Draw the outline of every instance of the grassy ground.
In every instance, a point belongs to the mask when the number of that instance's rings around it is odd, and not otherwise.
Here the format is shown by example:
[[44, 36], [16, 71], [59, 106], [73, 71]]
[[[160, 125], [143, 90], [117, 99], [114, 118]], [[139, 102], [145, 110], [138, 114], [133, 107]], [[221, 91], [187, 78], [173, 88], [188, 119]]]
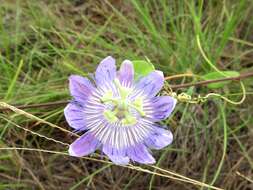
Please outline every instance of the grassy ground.
[[[70, 74], [86, 74], [93, 71], [100, 60], [107, 55], [112, 55], [120, 62], [124, 59], [150, 59], [158, 69], [162, 70], [167, 76], [190, 72], [201, 76], [213, 70], [203, 57], [197, 44], [196, 37], [200, 37], [201, 44], [211, 62], [221, 70], [235, 70], [241, 73], [253, 71], [253, 2], [249, 0], [177, 1], [163, 0], [159, 1], [153, 0], [144, 1], [134, 0], [86, 1], [80, 0], [0, 0], [0, 97], [2, 101], [12, 104], [22, 105], [44, 103], [70, 99], [66, 81]], [[173, 144], [167, 148], [154, 152], [157, 164], [161, 168], [175, 172], [207, 184], [226, 189], [247, 190], [253, 189], [253, 137], [253, 101], [252, 96], [253, 90], [252, 79], [244, 80], [248, 97], [243, 104], [234, 106], [216, 97], [202, 104], [179, 103], [173, 115], [165, 123], [169, 125], [175, 135]], [[175, 190], [190, 189], [209, 189], [184, 182], [143, 172], [140, 168], [155, 170], [147, 165], [131, 169], [91, 160], [72, 158], [66, 155], [20, 150], [0, 150], [0, 189], [108, 189], [171, 189]], [[19, 114], [8, 111], [0, 111], [0, 147], [25, 147], [63, 152], [67, 150], [66, 146], [31, 133], [23, 128], [69, 144], [76, 138], [50, 126]], [[66, 129], [70, 130], [63, 116], [63, 105], [25, 110], [30, 113]], [[239, 83], [235, 82], [216, 90], [211, 90], [203, 87], [184, 89], [176, 92], [189, 92], [194, 96], [205, 95], [210, 92], [220, 93], [234, 100], [239, 100], [242, 94]], [[193, 82], [197, 79], [182, 78], [168, 82], [172, 84]]]

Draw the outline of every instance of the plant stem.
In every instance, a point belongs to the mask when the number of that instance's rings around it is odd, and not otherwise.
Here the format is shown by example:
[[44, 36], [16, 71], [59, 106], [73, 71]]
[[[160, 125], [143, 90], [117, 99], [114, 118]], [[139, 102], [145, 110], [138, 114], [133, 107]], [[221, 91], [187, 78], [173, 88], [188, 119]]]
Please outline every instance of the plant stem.
[[253, 77], [253, 72], [249, 73], [241, 74], [240, 76], [236, 77], [228, 77], [219, 79], [209, 80], [202, 81], [194, 83], [188, 83], [176, 85], [171, 85], [170, 88], [174, 90], [182, 88], [184, 88], [192, 86], [197, 86], [206, 85], [212, 83], [216, 83], [226, 81], [232, 80], [237, 81], [247, 78]]
[[[171, 85], [170, 88], [174, 90], [175, 90], [188, 87], [195, 86], [199, 86], [206, 85], [211, 83], [215, 83], [232, 80], [234, 81], [238, 81], [243, 79], [253, 77], [253, 72], [251, 72], [249, 73], [241, 74], [240, 76], [236, 77], [228, 77], [219, 79], [211, 80], [207, 80], [194, 83], [188, 83], [176, 85]], [[42, 107], [63, 106], [62, 105], [66, 106], [65, 105], [70, 101], [58, 101], [54, 102], [44, 103], [39, 104], [21, 105], [16, 105], [15, 107], [19, 109], [35, 108]], [[6, 108], [2, 108], [0, 111], [4, 111], [9, 110]], [[166, 77], [165, 79], [167, 79]]]

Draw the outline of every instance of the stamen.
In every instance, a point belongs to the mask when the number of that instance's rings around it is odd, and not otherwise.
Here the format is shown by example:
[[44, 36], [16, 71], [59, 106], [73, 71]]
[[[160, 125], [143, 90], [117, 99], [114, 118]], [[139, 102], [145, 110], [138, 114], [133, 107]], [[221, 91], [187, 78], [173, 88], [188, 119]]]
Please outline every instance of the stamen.
[[136, 110], [143, 118], [146, 114], [143, 110], [143, 100], [141, 97], [137, 98], [134, 102], [129, 102], [127, 98], [130, 93], [131, 93], [132, 89], [124, 87], [121, 85], [119, 80], [115, 78], [114, 83], [119, 92], [120, 97], [113, 97], [113, 92], [111, 91], [106, 92], [102, 98], [101, 97], [101, 101], [104, 103], [109, 103], [113, 104], [114, 109], [112, 110], [108, 110], [104, 111], [104, 115], [107, 120], [112, 123], [116, 122], [120, 120], [121, 121], [123, 125], [135, 125], [137, 122], [137, 117], [130, 113], [129, 107], [130, 108], [132, 108]]
[[132, 103], [134, 104], [129, 104], [129, 106], [133, 108], [139, 112], [142, 117], [144, 117], [146, 115], [144, 111], [143, 110], [143, 99], [140, 97], [139, 97]]
[[132, 115], [127, 112], [125, 112], [125, 117], [126, 118], [122, 119], [122, 123], [125, 125], [135, 125], [137, 122], [136, 118], [132, 116]]
[[113, 96], [113, 92], [111, 91], [106, 92], [103, 96], [103, 97], [100, 98], [102, 102], [103, 102], [113, 101], [114, 100]]
[[103, 114], [104, 114], [105, 118], [112, 123], [116, 122], [117, 120], [118, 122], [118, 119], [115, 114], [115, 113], [109, 110], [105, 110]]
[[115, 79], [114, 82], [116, 86], [119, 90], [120, 95], [123, 100], [125, 100], [130, 93], [131, 93], [131, 89], [129, 88], [124, 87], [121, 85], [119, 80], [117, 79]]
[[138, 107], [132, 104], [129, 104], [129, 106], [133, 108], [139, 112], [142, 117], [144, 117], [146, 115], [145, 112], [144, 112], [142, 107]]

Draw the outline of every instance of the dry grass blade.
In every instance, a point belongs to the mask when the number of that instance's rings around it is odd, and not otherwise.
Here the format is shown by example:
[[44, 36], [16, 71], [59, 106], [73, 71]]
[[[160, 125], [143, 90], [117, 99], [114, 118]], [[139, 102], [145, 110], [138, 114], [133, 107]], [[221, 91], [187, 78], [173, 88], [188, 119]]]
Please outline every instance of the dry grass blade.
[[20, 109], [19, 109], [4, 102], [0, 102], [0, 107], [6, 108], [11, 110], [16, 113], [19, 114], [23, 115], [31, 119], [33, 119], [41, 123], [47, 124], [48, 125], [54, 128], [60, 129], [62, 131], [70, 134], [74, 136], [79, 137], [78, 135], [61, 127], [51, 123], [47, 121], [33, 115]]
[[253, 179], [251, 179], [248, 177], [242, 174], [238, 171], [236, 171], [236, 174], [241, 177], [253, 184]]
[[40, 137], [44, 138], [50, 141], [52, 141], [59, 144], [66, 146], [70, 146], [69, 145], [68, 143], [63, 143], [65, 142], [59, 141], [57, 140], [43, 135], [36, 132], [32, 131], [17, 124], [5, 118], [0, 116], [0, 118], [1, 118], [7, 121], [16, 127], [28, 132], [34, 135], [36, 135]]
[[[160, 170], [166, 173], [169, 173], [169, 175], [152, 171], [147, 169], [136, 166], [130, 165], [131, 164], [127, 165], [123, 165], [119, 167], [123, 167], [128, 168], [130, 169], [159, 176], [171, 179], [178, 181], [182, 181], [183, 182], [192, 184], [197, 186], [206, 187], [217, 190], [224, 190], [224, 189], [213, 186], [200, 182], [196, 180], [191, 179], [176, 173], [172, 172], [156, 167], [156, 169]], [[50, 150], [40, 149], [33, 148], [17, 147], [7, 147], [5, 148], [1, 147], [0, 150], [20, 150], [31, 151], [49, 153], [54, 154], [58, 154], [66, 156], [70, 156], [68, 153]], [[80, 157], [83, 159], [90, 160], [103, 163], [112, 164], [114, 164], [110, 161], [108, 161], [91, 157]]]

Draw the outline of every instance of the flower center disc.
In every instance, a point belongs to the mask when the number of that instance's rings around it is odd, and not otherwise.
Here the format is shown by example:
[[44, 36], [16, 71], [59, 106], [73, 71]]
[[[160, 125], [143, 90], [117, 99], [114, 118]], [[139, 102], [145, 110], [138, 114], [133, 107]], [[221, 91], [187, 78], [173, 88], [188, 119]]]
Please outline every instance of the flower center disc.
[[[120, 122], [124, 125], [135, 125], [137, 122], [137, 117], [141, 116], [145, 116], [145, 114], [143, 110], [142, 99], [143, 98], [138, 98], [134, 101], [133, 102], [129, 102], [127, 98], [132, 91], [132, 89], [124, 87], [123, 87], [117, 79], [116, 78], [114, 82], [119, 92], [120, 97], [114, 97], [112, 91], [107, 91], [109, 92], [105, 93], [101, 100], [104, 104], [108, 104], [112, 106], [109, 106], [114, 108], [110, 109], [106, 109], [103, 114], [106, 119], [111, 123]], [[130, 111], [135, 110], [137, 114], [134, 114]]]

